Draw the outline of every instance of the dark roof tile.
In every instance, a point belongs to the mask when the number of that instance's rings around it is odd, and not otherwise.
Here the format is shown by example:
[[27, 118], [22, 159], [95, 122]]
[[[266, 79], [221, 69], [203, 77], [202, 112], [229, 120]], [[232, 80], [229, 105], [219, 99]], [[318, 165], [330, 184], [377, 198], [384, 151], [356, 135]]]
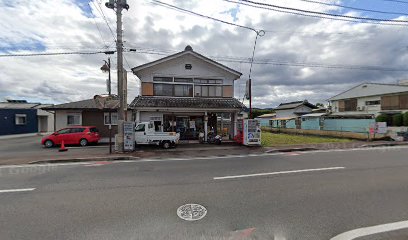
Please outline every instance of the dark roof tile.
[[186, 108], [197, 108], [220, 109], [231, 109], [229, 108], [238, 109], [242, 109], [246, 108], [245, 105], [240, 102], [234, 98], [196, 98], [190, 97], [186, 98], [164, 97], [157, 97], [139, 96], [134, 99], [130, 105], [130, 108], [147, 108], [151, 107]]

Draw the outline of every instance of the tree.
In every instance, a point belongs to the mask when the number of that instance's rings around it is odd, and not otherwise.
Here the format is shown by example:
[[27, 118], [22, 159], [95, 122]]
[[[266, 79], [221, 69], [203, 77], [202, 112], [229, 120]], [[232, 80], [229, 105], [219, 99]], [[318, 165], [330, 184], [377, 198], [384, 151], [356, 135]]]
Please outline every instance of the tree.
[[324, 107], [324, 104], [320, 103], [316, 103], [315, 106], [320, 107]]
[[392, 125], [394, 126], [398, 126], [396, 127], [402, 126], [403, 122], [403, 115], [400, 113], [393, 115], [392, 118]]
[[389, 116], [386, 114], [380, 114], [380, 115], [376, 117], [376, 122], [387, 122], [388, 124], [389, 120]]
[[404, 126], [408, 126], [408, 112], [405, 112], [403, 115], [403, 124]]

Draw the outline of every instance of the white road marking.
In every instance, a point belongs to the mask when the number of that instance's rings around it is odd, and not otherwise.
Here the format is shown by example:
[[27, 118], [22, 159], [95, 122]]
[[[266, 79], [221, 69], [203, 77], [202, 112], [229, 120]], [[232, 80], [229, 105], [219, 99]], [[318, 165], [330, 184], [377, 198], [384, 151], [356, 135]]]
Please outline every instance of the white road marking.
[[401, 222], [397, 222], [379, 225], [368, 227], [360, 228], [345, 232], [330, 239], [331, 240], [350, 240], [365, 236], [381, 233], [386, 232], [398, 230], [406, 228], [408, 228], [408, 221], [399, 221]]
[[330, 167], [328, 168], [307, 169], [298, 170], [282, 171], [277, 172], [263, 173], [250, 174], [242, 175], [227, 176], [221, 177], [215, 177], [212, 179], [217, 180], [227, 179], [242, 178], [251, 177], [262, 176], [273, 175], [288, 174], [293, 173], [312, 172], [321, 171], [336, 170], [345, 169], [345, 167]]
[[0, 193], [6, 193], [15, 192], [19, 192], [32, 191], [36, 189], [34, 188], [27, 188], [23, 189], [12, 189], [0, 190]]

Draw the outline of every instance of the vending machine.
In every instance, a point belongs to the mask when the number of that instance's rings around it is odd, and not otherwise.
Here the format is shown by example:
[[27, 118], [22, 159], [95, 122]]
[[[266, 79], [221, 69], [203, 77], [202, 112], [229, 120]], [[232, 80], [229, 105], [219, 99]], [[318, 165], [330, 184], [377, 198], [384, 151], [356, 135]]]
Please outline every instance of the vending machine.
[[237, 122], [237, 135], [235, 138], [236, 142], [248, 146], [260, 146], [261, 144], [261, 134], [260, 121], [252, 119], [244, 119], [242, 120]]

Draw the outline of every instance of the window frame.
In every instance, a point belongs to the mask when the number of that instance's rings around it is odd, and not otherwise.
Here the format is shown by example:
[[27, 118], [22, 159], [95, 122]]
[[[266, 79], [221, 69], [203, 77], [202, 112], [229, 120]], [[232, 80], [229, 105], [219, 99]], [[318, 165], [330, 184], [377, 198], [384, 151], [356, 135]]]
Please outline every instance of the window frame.
[[[197, 97], [220, 98], [224, 98], [224, 79], [216, 78], [201, 78], [178, 76], [167, 77], [159, 76], [153, 76], [153, 96], [183, 97]], [[184, 94], [185, 92], [181, 95], [180, 94], [176, 95], [176, 88], [181, 88], [177, 85], [183, 85], [191, 87], [188, 94]], [[167, 87], [171, 87], [171, 95], [170, 93], [170, 89], [162, 90]], [[162, 85], [161, 90], [158, 90], [159, 86], [157, 85]]]
[[[109, 112], [104, 112], [104, 125], [107, 126], [111, 125], [115, 126], [118, 125], [118, 113], [116, 112], [111, 112], [110, 111], [111, 115], [110, 123], [106, 121], [109, 119]], [[117, 119], [115, 120], [117, 121], [112, 121], [112, 119]], [[116, 118], [115, 117], [116, 115]]]
[[372, 100], [370, 101], [365, 101], [365, 105], [368, 106], [372, 106], [381, 105], [381, 100]]
[[[67, 116], [67, 126], [72, 126], [81, 125], [82, 118], [82, 114], [80, 113], [67, 113], [66, 118]], [[70, 123], [69, 121], [69, 117], [74, 117], [74, 123]], [[78, 123], [75, 122], [75, 117], [78, 117]]]
[[[15, 125], [27, 125], [27, 114], [15, 114]], [[24, 121], [22, 122], [19, 121], [19, 119], [24, 119]]]

